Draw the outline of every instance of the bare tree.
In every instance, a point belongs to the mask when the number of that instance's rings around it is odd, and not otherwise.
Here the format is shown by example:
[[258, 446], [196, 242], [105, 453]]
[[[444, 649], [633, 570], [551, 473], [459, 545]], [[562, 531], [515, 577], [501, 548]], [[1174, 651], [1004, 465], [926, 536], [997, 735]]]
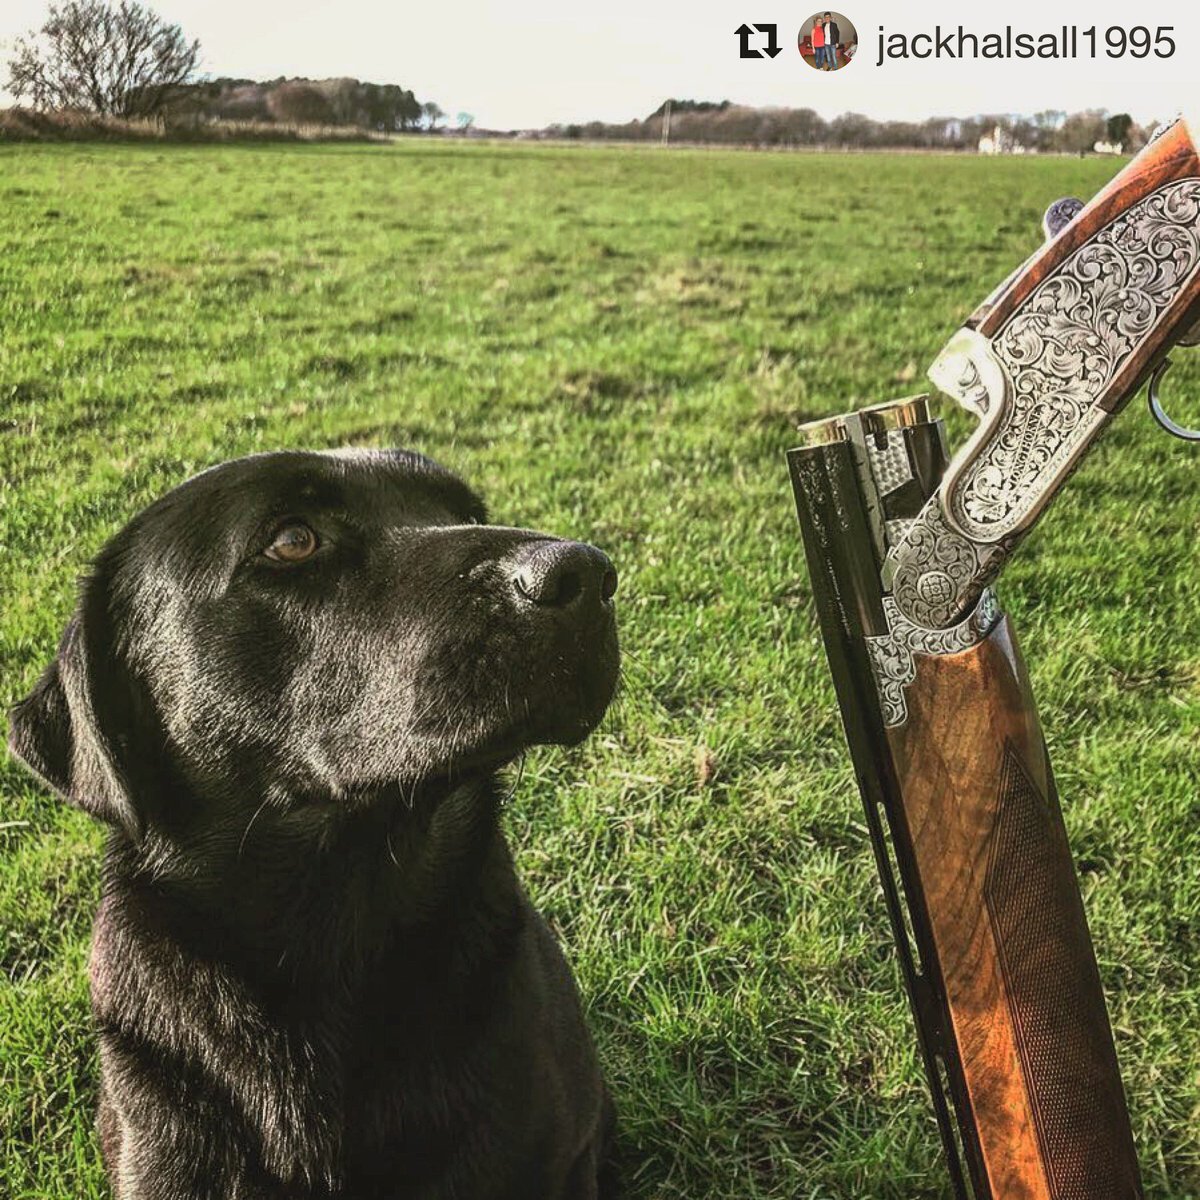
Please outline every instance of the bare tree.
[[1107, 135], [1107, 112], [1102, 109], [1089, 109], [1081, 112], [1073, 113], [1064, 121], [1060, 131], [1061, 148], [1082, 155], [1092, 150], [1095, 143], [1104, 140]]
[[430, 101], [421, 104], [422, 118], [427, 129], [435, 130], [446, 115], [437, 103]]
[[461, 110], [457, 115], [456, 122], [458, 128], [464, 132], [468, 132], [474, 124], [475, 118], [473, 114]]
[[48, 17], [42, 28], [17, 41], [9, 67], [8, 90], [20, 100], [27, 98], [37, 109], [80, 108], [101, 114], [129, 118], [158, 114], [181, 94], [196, 74], [200, 51], [198, 40], [188, 41], [179, 26], [170, 24], [149, 9], [129, 0], [113, 5], [97, 0], [72, 0], [64, 5], [51, 5]]

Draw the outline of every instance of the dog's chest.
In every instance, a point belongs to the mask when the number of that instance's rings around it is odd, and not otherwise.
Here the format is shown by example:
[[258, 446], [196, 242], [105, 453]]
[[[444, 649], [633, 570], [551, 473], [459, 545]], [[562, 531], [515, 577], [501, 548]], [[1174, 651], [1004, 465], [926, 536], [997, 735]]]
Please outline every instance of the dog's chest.
[[473, 991], [435, 985], [409, 963], [391, 964], [364, 982], [360, 992], [311, 1021], [297, 1045], [303, 1059], [321, 1064], [308, 1099], [314, 1113], [327, 1109], [331, 1090], [338, 1096], [341, 1172], [348, 1178], [382, 1169], [393, 1175], [435, 1176], [449, 1169], [463, 1148], [488, 1143], [520, 1144], [530, 1091], [536, 1087], [525, 1039], [514, 1036], [503, 1014], [508, 1006], [492, 1004], [491, 987], [481, 979]]

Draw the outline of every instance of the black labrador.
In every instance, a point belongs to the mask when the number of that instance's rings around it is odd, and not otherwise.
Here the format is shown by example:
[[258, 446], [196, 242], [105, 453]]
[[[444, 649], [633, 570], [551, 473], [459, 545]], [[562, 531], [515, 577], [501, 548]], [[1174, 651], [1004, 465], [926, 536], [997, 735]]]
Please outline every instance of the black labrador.
[[611, 562], [595, 547], [488, 523], [482, 501], [456, 476], [415, 452], [356, 451], [260, 454], [206, 470], [139, 513], [99, 554], [53, 662], [12, 718], [10, 749], [68, 800], [112, 825], [91, 960], [92, 999], [101, 1045], [100, 1140], [118, 1200], [594, 1200], [612, 1195], [612, 1112], [569, 970], [550, 930], [523, 893], [499, 827], [497, 771], [534, 744], [579, 742], [596, 726], [613, 695], [618, 669]]

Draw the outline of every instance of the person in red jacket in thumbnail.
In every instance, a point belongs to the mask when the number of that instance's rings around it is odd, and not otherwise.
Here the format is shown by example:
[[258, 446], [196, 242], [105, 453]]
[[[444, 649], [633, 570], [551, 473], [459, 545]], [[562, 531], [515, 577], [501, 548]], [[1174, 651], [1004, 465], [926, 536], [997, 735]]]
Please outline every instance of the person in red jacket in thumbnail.
[[825, 58], [824, 26], [821, 19], [817, 18], [813, 23], [811, 36], [814, 53], [814, 66], [821, 70], [824, 66]]

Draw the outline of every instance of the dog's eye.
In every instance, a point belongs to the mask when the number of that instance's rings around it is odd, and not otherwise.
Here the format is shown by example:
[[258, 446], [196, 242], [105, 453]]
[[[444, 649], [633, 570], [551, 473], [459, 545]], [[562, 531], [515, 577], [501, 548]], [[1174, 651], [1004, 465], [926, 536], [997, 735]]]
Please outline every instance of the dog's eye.
[[273, 540], [264, 552], [267, 557], [280, 562], [294, 563], [306, 560], [317, 550], [319, 544], [317, 536], [311, 528], [299, 522], [286, 525], [278, 530]]

